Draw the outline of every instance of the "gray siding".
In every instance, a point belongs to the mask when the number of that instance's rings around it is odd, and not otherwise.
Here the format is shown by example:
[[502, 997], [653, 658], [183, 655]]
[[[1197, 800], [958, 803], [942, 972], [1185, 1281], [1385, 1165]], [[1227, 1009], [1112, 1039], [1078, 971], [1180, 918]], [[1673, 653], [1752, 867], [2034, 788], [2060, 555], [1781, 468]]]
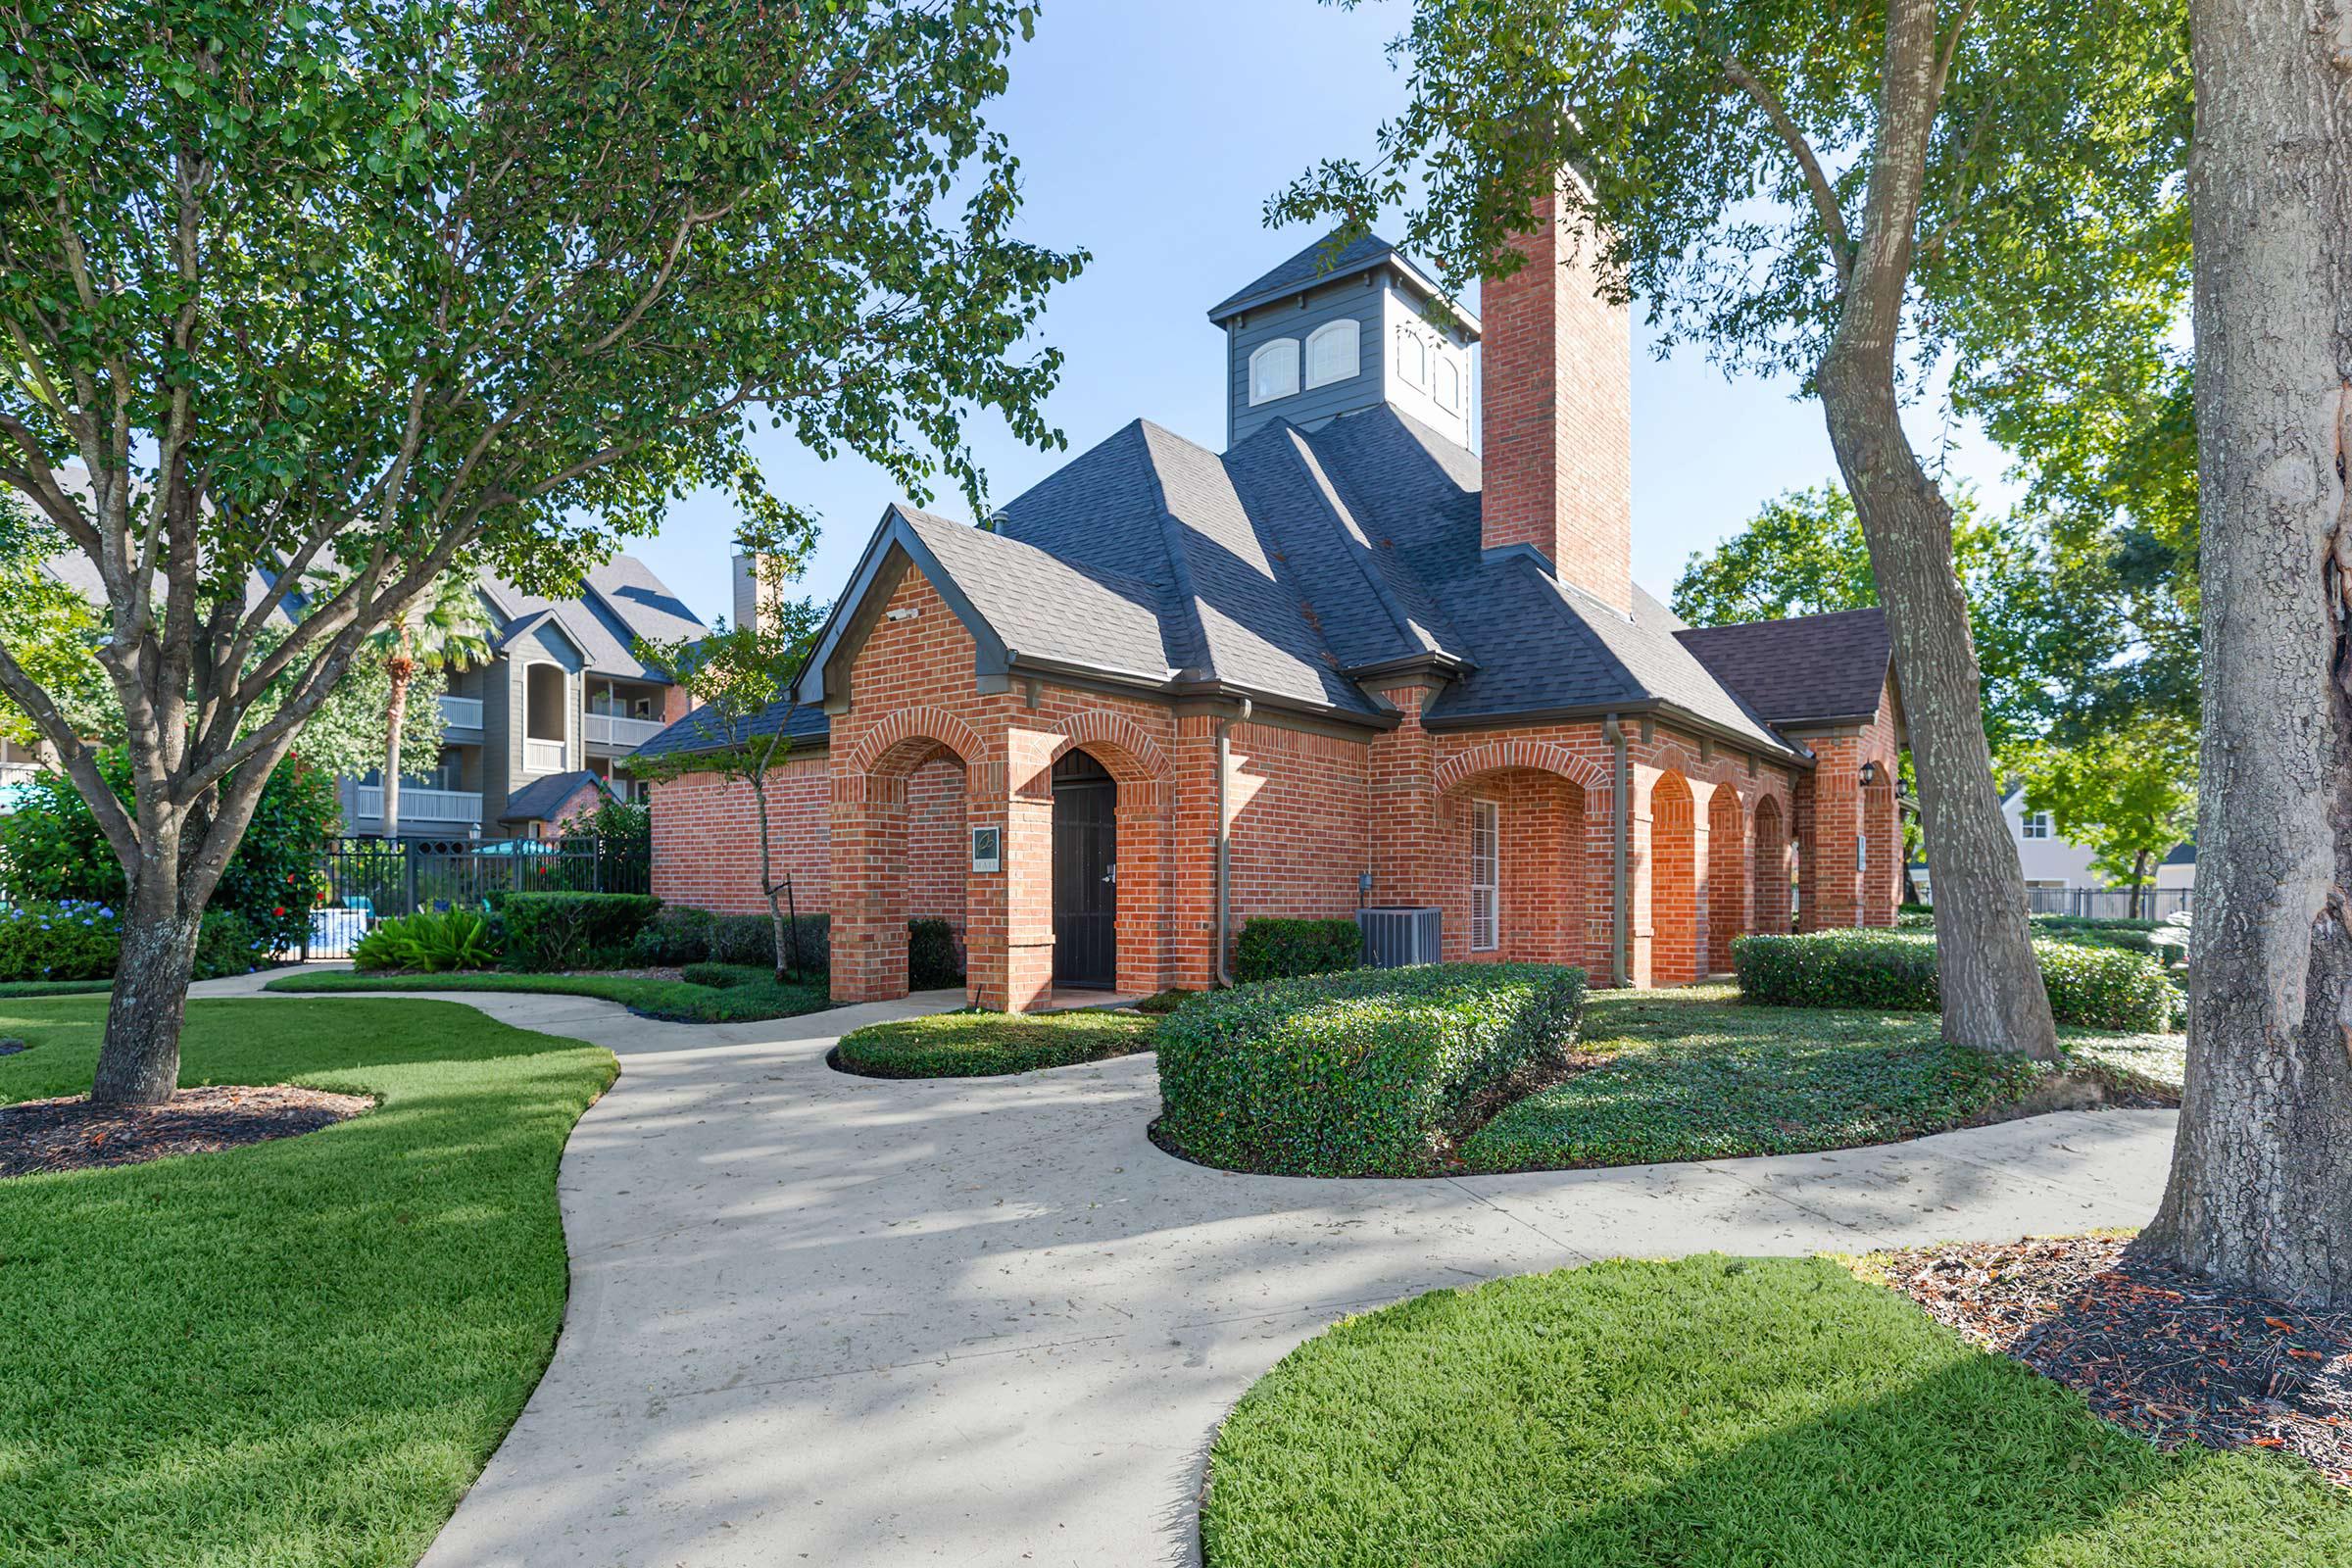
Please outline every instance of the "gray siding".
[[[1236, 445], [1278, 416], [1310, 429], [1342, 414], [1376, 406], [1383, 401], [1381, 341], [1384, 312], [1381, 273], [1374, 271], [1307, 291], [1302, 295], [1255, 309], [1228, 322], [1229, 447]], [[1317, 326], [1344, 316], [1358, 320], [1360, 368], [1357, 375], [1315, 388], [1305, 388], [1305, 340]], [[1249, 360], [1259, 346], [1283, 337], [1296, 338], [1300, 346], [1300, 392], [1253, 406], [1249, 403]]]

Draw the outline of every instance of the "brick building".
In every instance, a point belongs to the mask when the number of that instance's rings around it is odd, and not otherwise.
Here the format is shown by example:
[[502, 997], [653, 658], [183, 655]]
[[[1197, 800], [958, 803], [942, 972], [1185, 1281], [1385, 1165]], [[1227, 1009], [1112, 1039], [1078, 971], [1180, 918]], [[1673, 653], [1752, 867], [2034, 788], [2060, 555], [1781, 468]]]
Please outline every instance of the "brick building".
[[[1487, 287], [1483, 317], [1439, 323], [1428, 277], [1377, 238], [1356, 242], [1330, 264], [1311, 246], [1209, 313], [1228, 335], [1229, 447], [1216, 454], [1142, 420], [1125, 426], [1010, 504], [987, 532], [895, 506], [880, 522], [789, 704], [763, 718], [793, 733], [792, 758], [769, 788], [780, 852], [800, 907], [832, 911], [835, 997], [862, 1001], [904, 993], [907, 918], [942, 915], [961, 931], [973, 1003], [1021, 1009], [1064, 986], [1141, 992], [1214, 984], [1252, 915], [1346, 915], [1363, 904], [1440, 908], [1446, 956], [1581, 962], [1600, 984], [1674, 985], [1728, 966], [1731, 939], [1747, 931], [1892, 923], [1901, 867], [1895, 781], [1903, 733], [1884, 622], [1877, 612], [1689, 630], [1631, 581], [1630, 341], [1626, 312], [1595, 297], [1569, 234], [1547, 223], [1520, 273]], [[705, 773], [655, 786], [655, 890], [667, 900], [726, 910], [761, 906], [750, 797]], [[1483, 453], [1469, 450], [1469, 348], [1483, 333]], [[668, 754], [707, 744], [692, 714], [643, 748]]]

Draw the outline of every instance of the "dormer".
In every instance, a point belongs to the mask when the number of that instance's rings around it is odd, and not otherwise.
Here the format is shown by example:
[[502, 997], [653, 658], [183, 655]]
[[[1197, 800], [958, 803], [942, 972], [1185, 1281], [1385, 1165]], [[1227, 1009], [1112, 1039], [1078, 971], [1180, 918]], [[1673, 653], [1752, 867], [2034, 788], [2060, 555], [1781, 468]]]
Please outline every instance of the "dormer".
[[1309, 246], [1212, 309], [1208, 319], [1224, 328], [1228, 337], [1229, 449], [1279, 416], [1309, 430], [1348, 414], [1390, 403], [1466, 448], [1470, 443], [1472, 389], [1471, 348], [1479, 338], [1478, 320], [1457, 309], [1452, 324], [1440, 325], [1430, 309], [1440, 296], [1436, 283], [1385, 241], [1369, 234], [1328, 258], [1326, 240]]

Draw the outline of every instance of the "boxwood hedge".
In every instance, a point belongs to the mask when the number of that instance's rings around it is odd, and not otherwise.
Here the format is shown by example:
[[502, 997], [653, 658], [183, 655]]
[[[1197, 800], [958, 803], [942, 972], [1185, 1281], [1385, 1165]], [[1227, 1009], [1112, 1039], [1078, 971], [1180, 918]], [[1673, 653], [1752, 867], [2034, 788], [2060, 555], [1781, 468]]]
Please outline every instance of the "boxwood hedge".
[[1332, 919], [1282, 917], [1253, 917], [1246, 922], [1236, 944], [1236, 977], [1243, 983], [1353, 970], [1362, 964], [1363, 938], [1354, 918]]
[[1562, 1060], [1581, 1023], [1587, 981], [1582, 969], [1551, 965], [1442, 964], [1271, 981], [1194, 998], [1163, 1022], [1158, 1033], [1158, 1070], [1163, 1101], [1160, 1135], [1197, 1160], [1228, 1168], [1311, 1176], [1398, 1176], [1429, 1170], [1441, 1132], [1481, 1091], [1527, 1067]]
[[[1790, 936], [1749, 936], [1734, 942], [1734, 958], [1743, 1001], [1769, 1005], [1940, 1010], [1940, 994], [1933, 934], [1879, 930], [1842, 930]], [[2033, 944], [2057, 1023], [2123, 1031], [2160, 1031], [2169, 1028], [2178, 993], [2155, 963], [2135, 953], [2039, 938]]]

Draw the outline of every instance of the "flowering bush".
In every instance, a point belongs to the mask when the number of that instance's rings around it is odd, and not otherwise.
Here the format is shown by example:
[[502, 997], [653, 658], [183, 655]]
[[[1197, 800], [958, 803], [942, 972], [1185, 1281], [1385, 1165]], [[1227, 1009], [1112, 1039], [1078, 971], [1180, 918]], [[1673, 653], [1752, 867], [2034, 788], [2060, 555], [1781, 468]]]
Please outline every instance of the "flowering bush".
[[[0, 908], [0, 981], [110, 979], [119, 964], [122, 937], [122, 917], [112, 905], [65, 899]], [[268, 956], [268, 949], [246, 921], [229, 909], [208, 911], [200, 928], [193, 978], [201, 980], [250, 972]]]

